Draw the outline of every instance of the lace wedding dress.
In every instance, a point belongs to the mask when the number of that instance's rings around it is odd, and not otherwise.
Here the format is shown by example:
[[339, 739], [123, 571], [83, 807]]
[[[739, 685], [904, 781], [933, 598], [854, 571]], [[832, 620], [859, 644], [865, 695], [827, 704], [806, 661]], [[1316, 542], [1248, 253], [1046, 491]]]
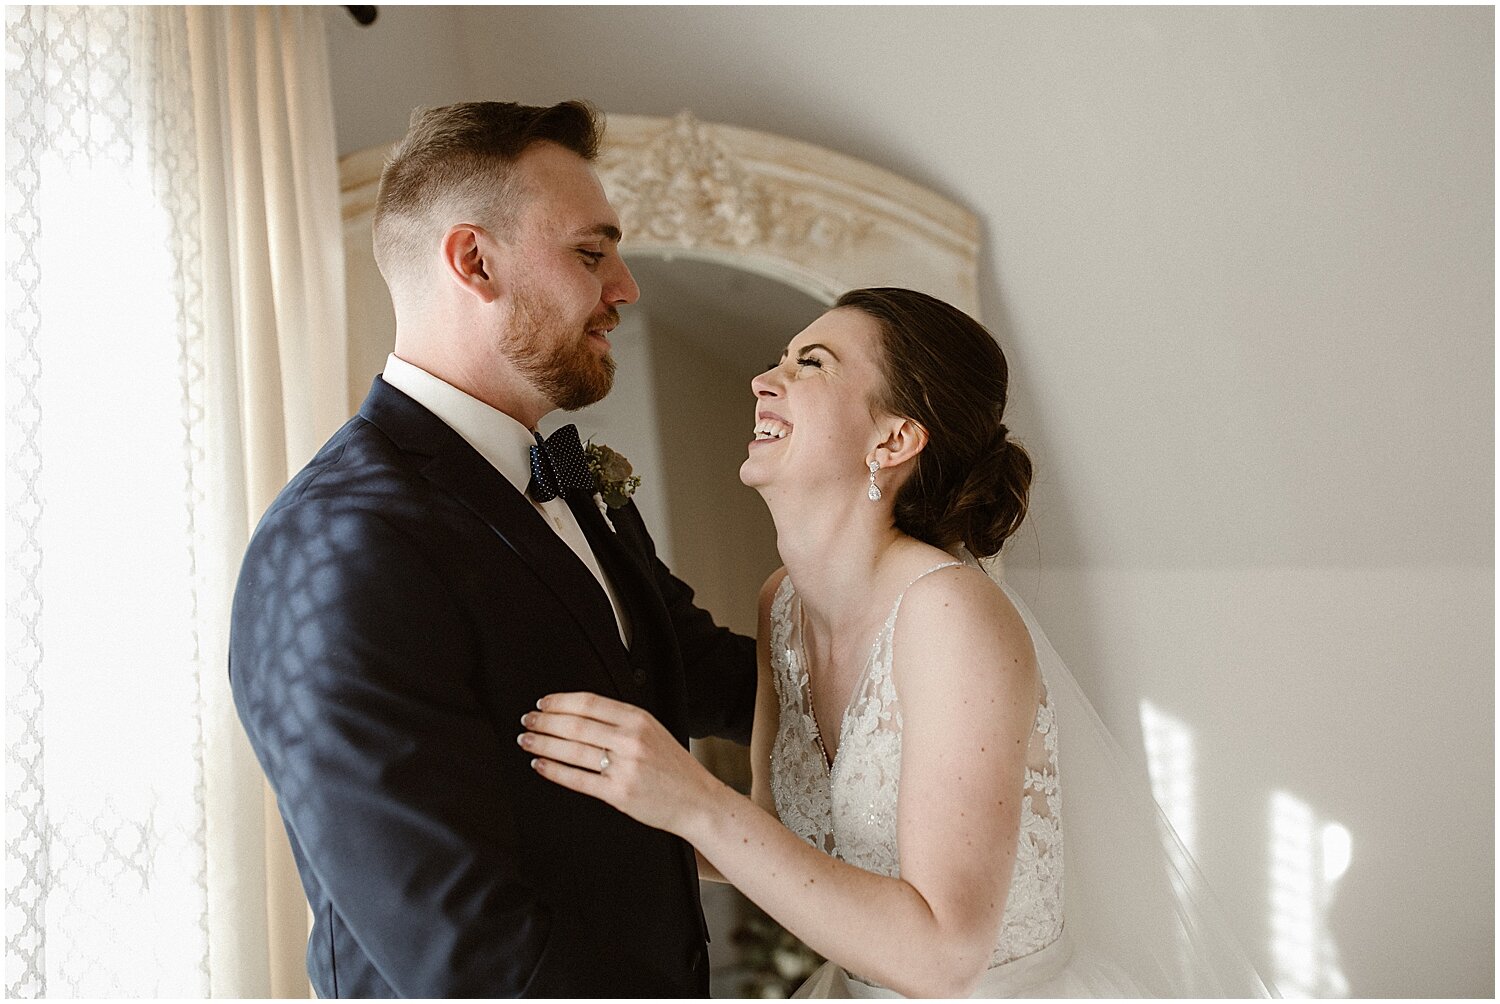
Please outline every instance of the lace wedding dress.
[[[1018, 598], [997, 581], [1021, 612], [1036, 646], [1044, 684], [1028, 745], [1016, 857], [1011, 885], [990, 966], [976, 990], [975, 997], [1267, 996], [1267, 991], [1204, 899], [1206, 893], [1190, 861], [1177, 860], [1171, 869], [1154, 833], [1129, 844], [1129, 829], [1113, 818], [1106, 825], [1126, 839], [1114, 852], [1152, 840], [1151, 853], [1127, 854], [1120, 868], [1159, 870], [1197, 883], [1172, 882], [1166, 895], [1104, 887], [1100, 893], [1132, 896], [1131, 905], [1091, 910], [1089, 930], [1100, 932], [1099, 944], [1128, 953], [1125, 966], [1090, 942], [1078, 945], [1065, 907], [1062, 784], [1059, 768], [1060, 731], [1051, 693], [1061, 664]], [[776, 592], [771, 612], [771, 660], [781, 716], [771, 758], [771, 787], [780, 820], [807, 842], [855, 866], [894, 878], [900, 874], [897, 822], [902, 743], [902, 712], [892, 672], [894, 631], [905, 591], [897, 598], [874, 643], [842, 717], [837, 750], [830, 766], [813, 712], [801, 633], [801, 605], [789, 576]], [[891, 997], [900, 995], [828, 962], [803, 985], [796, 997]], [[961, 549], [957, 561], [939, 564], [923, 575], [961, 564], [981, 565]], [[1162, 930], [1110, 938], [1110, 920], [1118, 936], [1148, 921]], [[1062, 667], [1066, 691], [1071, 697], [1077, 685]], [[1107, 823], [1096, 811], [1090, 824]]]

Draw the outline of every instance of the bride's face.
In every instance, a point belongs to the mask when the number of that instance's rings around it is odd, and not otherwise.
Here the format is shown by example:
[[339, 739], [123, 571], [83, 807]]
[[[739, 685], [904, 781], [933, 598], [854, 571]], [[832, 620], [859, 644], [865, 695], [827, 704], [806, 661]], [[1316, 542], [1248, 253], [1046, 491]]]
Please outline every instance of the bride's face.
[[751, 388], [755, 395], [754, 434], [739, 475], [746, 485], [760, 489], [771, 486], [810, 487], [846, 493], [849, 498], [861, 498], [869, 477], [866, 459], [882, 437], [873, 403], [884, 385], [879, 363], [879, 332], [875, 321], [860, 311], [845, 308], [827, 312], [792, 339], [778, 364], [752, 379]]

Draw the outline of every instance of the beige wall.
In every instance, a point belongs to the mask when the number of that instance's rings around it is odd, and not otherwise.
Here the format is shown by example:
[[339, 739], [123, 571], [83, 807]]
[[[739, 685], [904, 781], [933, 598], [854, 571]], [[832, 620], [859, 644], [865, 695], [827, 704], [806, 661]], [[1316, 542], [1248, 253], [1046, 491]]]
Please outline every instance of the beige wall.
[[973, 209], [986, 229], [981, 280], [983, 313], [1013, 362], [1012, 426], [1038, 460], [1033, 517], [1006, 558], [1009, 572], [1126, 746], [1142, 749], [1141, 701], [1166, 725], [1169, 810], [1189, 820], [1199, 858], [1255, 957], [1289, 992], [1488, 996], [1493, 993], [1494, 647], [1494, 145], [1493, 10], [1484, 8], [384, 8], [374, 29], [334, 18], [331, 35], [341, 149], [349, 151], [399, 136], [411, 104], [486, 97], [541, 103], [585, 95], [610, 112], [667, 115], [689, 106], [698, 116], [808, 140], [901, 173]]

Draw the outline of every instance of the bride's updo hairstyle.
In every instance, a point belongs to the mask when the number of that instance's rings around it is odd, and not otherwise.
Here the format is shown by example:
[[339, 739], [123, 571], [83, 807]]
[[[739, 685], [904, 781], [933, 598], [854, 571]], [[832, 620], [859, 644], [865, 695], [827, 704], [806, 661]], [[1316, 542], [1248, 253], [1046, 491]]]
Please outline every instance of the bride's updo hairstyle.
[[976, 557], [992, 556], [1021, 525], [1026, 513], [1033, 465], [1026, 451], [1009, 437], [1002, 419], [1007, 397], [1008, 367], [1001, 349], [985, 328], [962, 311], [932, 296], [902, 288], [867, 288], [844, 293], [833, 308], [858, 310], [873, 319], [879, 327], [884, 388], [873, 404], [883, 412], [908, 418], [925, 427], [930, 440], [915, 459], [915, 470], [898, 491], [894, 505], [895, 524], [903, 533], [945, 549], [961, 541]]

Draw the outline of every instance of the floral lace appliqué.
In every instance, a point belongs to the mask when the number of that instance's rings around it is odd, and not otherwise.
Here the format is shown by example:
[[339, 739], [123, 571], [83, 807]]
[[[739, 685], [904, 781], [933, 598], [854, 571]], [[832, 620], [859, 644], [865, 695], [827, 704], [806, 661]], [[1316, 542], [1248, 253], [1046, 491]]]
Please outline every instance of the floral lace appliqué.
[[[781, 822], [808, 843], [861, 868], [892, 877], [900, 876], [897, 819], [901, 759], [902, 717], [892, 676], [894, 631], [900, 607], [899, 597], [873, 646], [869, 660], [841, 724], [839, 743], [831, 770], [826, 766], [808, 696], [808, 678], [794, 634], [795, 591], [788, 576], [777, 590], [771, 609], [771, 661], [781, 717], [771, 757], [771, 788]], [[1063, 846], [1055, 719], [1045, 684], [1028, 747], [1016, 862], [991, 966], [1026, 956], [1054, 942], [1063, 929]]]

